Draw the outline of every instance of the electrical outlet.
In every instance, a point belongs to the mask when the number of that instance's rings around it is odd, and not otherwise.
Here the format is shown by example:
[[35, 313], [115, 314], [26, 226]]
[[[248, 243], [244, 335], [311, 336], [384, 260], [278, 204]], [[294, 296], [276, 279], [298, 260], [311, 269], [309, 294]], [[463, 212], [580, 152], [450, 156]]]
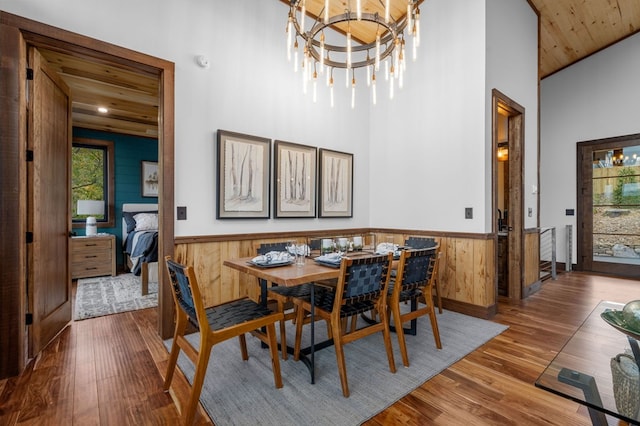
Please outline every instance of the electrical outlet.
[[472, 207], [469, 207], [465, 208], [465, 219], [473, 219], [473, 209]]
[[178, 206], [177, 209], [177, 220], [186, 220], [187, 218], [187, 207], [185, 206]]

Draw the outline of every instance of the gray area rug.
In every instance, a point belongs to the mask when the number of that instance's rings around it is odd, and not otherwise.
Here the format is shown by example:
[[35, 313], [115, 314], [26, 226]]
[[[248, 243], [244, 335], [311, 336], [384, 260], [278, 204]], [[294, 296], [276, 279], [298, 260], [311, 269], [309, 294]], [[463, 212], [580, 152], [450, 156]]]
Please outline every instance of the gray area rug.
[[80, 279], [78, 280], [75, 304], [74, 320], [80, 320], [135, 310], [149, 308], [157, 306], [157, 282], [149, 282], [149, 295], [141, 296], [141, 281], [139, 276], [128, 273], [119, 275]]
[[[260, 340], [248, 336], [249, 361], [242, 361], [237, 339], [229, 340], [213, 347], [200, 401], [216, 425], [358, 425], [380, 412], [417, 387], [508, 328], [500, 324], [448, 311], [437, 315], [443, 348], [439, 351], [435, 345], [428, 317], [418, 318], [418, 336], [406, 336], [410, 363], [410, 368], [403, 368], [396, 333], [391, 334], [397, 371], [394, 375], [390, 372], [381, 334], [369, 336], [349, 344], [345, 348], [346, 365], [350, 394], [349, 398], [343, 398], [337, 367], [334, 348], [330, 347], [316, 352], [316, 383], [311, 385], [309, 372], [303, 363], [294, 361], [291, 355], [287, 361], [280, 360], [284, 387], [275, 389], [268, 349], [260, 349]], [[195, 367], [181, 351], [178, 364], [191, 383]], [[318, 338], [322, 339], [327, 335], [325, 322], [318, 322], [315, 327]], [[295, 329], [288, 321], [287, 341], [293, 346]], [[187, 337], [197, 348], [199, 335], [196, 333]], [[307, 343], [311, 328], [306, 324], [303, 335]], [[170, 339], [164, 343], [170, 349]]]

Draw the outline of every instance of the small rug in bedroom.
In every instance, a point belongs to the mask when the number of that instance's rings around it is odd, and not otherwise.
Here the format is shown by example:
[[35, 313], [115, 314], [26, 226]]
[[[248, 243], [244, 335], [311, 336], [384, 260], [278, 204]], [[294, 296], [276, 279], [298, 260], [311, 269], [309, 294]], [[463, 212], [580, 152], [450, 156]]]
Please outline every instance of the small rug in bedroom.
[[107, 276], [81, 279], [77, 280], [77, 287], [75, 305], [74, 320], [80, 320], [141, 309], [157, 307], [157, 282], [149, 282], [149, 295], [141, 296], [141, 278], [130, 273], [114, 276]]

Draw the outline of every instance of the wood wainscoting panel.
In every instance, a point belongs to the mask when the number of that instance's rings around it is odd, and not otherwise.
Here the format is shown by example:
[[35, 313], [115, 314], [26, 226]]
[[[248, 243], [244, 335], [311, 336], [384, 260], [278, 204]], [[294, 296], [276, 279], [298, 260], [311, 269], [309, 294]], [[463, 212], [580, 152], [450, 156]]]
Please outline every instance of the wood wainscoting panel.
[[538, 285], [540, 281], [540, 233], [538, 229], [534, 229], [530, 230], [525, 230], [524, 239], [524, 285], [523, 294], [527, 295], [531, 294], [531, 291], [527, 291], [528, 287]]
[[[465, 313], [483, 317], [490, 316], [496, 303], [495, 272], [495, 241], [485, 235], [465, 235], [450, 236], [437, 235], [433, 237], [440, 243], [441, 251], [439, 274], [441, 296], [445, 307], [456, 310], [466, 306]], [[182, 263], [193, 265], [201, 286], [206, 306], [215, 305], [246, 296], [258, 301], [259, 289], [256, 278], [222, 265], [225, 259], [254, 256], [260, 243], [282, 242], [284, 238], [251, 239], [232, 236], [232, 240], [210, 239], [178, 241], [174, 251], [176, 260]], [[376, 237], [386, 238], [393, 235], [395, 242], [400, 243], [407, 237], [406, 233], [379, 232]]]

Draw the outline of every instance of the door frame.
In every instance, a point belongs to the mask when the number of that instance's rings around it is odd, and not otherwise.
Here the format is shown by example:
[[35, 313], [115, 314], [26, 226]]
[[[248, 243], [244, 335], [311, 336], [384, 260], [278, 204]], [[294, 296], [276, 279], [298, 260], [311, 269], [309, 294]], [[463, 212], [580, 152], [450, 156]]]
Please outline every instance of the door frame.
[[593, 151], [614, 147], [623, 147], [637, 145], [640, 140], [640, 133], [622, 136], [577, 142], [576, 147], [577, 155], [576, 162], [577, 176], [576, 180], [577, 210], [576, 222], [577, 232], [577, 249], [576, 270], [581, 271], [601, 273], [623, 276], [637, 277], [640, 272], [640, 266], [636, 265], [593, 261], [593, 186], [592, 182], [593, 174]]
[[[171, 62], [5, 12], [0, 10], [1, 39], [4, 47], [9, 43], [16, 43], [6, 50], [3, 46], [3, 54], [8, 60], [2, 69], [3, 79], [14, 80], [16, 84], [6, 89], [0, 89], [0, 103], [3, 108], [3, 117], [1, 122], [3, 129], [0, 163], [3, 171], [3, 183], [22, 182], [25, 177], [26, 127], [25, 67], [26, 59], [26, 45], [51, 49], [157, 76], [159, 80], [159, 126], [158, 139], [159, 161], [159, 241], [159, 261], [167, 255], [174, 255], [174, 95], [175, 65]], [[6, 338], [0, 339], [0, 353], [14, 354], [2, 359], [0, 378], [16, 375], [24, 369], [27, 361], [25, 347], [27, 332], [24, 321], [27, 311], [27, 282], [25, 269], [27, 252], [25, 239], [27, 210], [26, 197], [20, 194], [4, 199], [10, 189], [3, 189], [2, 211], [15, 213], [3, 216], [4, 229], [10, 229], [15, 241], [2, 246], [4, 276], [9, 278], [0, 284], [8, 297], [1, 302], [3, 306], [11, 307], [7, 315], [0, 317], [0, 330]], [[158, 322], [158, 332], [162, 338], [171, 337], [173, 330], [173, 301], [170, 286], [163, 284], [166, 280], [165, 274], [159, 273]], [[4, 174], [11, 174], [6, 181]]]
[[508, 299], [519, 300], [525, 296], [524, 288], [525, 284], [524, 277], [524, 210], [523, 187], [524, 157], [524, 126], [525, 108], [520, 105], [498, 90], [492, 89], [492, 141], [491, 160], [492, 174], [492, 215], [492, 232], [494, 236], [495, 293], [496, 301], [498, 297], [498, 288], [497, 284], [498, 270], [498, 261], [497, 204], [498, 169], [497, 165], [498, 135], [498, 108], [500, 107], [508, 113], [508, 169], [509, 188], [508, 217]]

